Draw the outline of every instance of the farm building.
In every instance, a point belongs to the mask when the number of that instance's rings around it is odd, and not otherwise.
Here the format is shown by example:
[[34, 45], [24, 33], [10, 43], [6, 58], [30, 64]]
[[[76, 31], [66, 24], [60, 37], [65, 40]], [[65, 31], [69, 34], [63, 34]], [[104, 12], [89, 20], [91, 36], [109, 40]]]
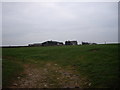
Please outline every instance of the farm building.
[[94, 43], [82, 42], [82, 45], [96, 45], [98, 43]]
[[86, 42], [82, 42], [82, 45], [89, 45], [91, 43]]
[[65, 41], [65, 45], [78, 45], [77, 41]]
[[42, 45], [43, 46], [59, 46], [64, 44], [62, 42], [52, 41], [45, 41], [47, 42], [43, 42]]

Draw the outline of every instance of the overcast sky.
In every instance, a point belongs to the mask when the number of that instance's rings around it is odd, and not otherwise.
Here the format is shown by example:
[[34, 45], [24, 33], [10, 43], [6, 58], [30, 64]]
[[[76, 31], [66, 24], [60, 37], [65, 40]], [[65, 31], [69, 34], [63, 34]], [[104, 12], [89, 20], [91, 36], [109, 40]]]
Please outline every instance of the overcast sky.
[[95, 3], [89, 2], [74, 2], [76, 3], [70, 2], [72, 3], [64, 2], [58, 2], [54, 3], [54, 2], [49, 3], [45, 2], [45, 3], [40, 2], [36, 3], [31, 2], [16, 2], [18, 3], [12, 2], [6, 2], [2, 3], [2, 40], [3, 38], [2, 44], [5, 45], [26, 45], [30, 43], [40, 43], [49, 40], [66, 42], [64, 41], [69, 40], [77, 40], [80, 45], [82, 40], [83, 41], [94, 42], [98, 43], [113, 42], [118, 42], [118, 3], [116, 2], [99, 2]]

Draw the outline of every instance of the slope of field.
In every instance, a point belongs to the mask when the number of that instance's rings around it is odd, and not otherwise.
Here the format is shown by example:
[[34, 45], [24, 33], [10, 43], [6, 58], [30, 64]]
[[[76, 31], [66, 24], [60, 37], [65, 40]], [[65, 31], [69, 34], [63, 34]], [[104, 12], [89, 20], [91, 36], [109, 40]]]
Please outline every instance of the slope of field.
[[[45, 47], [32, 47], [12, 48], [3, 48], [3, 87], [11, 86], [13, 81], [16, 82], [17, 78], [19, 78], [18, 76], [25, 71], [24, 65], [30, 65], [35, 66], [36, 64], [36, 67], [41, 68], [40, 71], [42, 74], [42, 69], [45, 69], [45, 67], [49, 62], [50, 66], [52, 64], [59, 65], [58, 66], [62, 68], [62, 72], [71, 72], [71, 75], [75, 76], [73, 71], [77, 72], [77, 75], [81, 77], [79, 78], [75, 77], [75, 79], [80, 79], [85, 78], [87, 79], [83, 82], [81, 82], [75, 87], [120, 87], [118, 86], [119, 76], [119, 69], [118, 50], [118, 45], [83, 45], [81, 46], [57, 46], [51, 47], [53, 46]], [[55, 73], [56, 69], [54, 71], [54, 69], [53, 65], [50, 68], [46, 67], [47, 69], [51, 70], [51, 72], [46, 74], [46, 78], [48, 75], [50, 80], [47, 82], [55, 84], [58, 82], [58, 84], [53, 86], [56, 87], [63, 87], [62, 84], [60, 84], [56, 78], [56, 80], [53, 78], [62, 77], [57, 73], [56, 75]], [[68, 84], [70, 82], [69, 78], [66, 78], [62, 80], [64, 81], [62, 82], [67, 83], [63, 80], [66, 80]], [[24, 78], [27, 76], [23, 74], [22, 75], [20, 78], [22, 77]], [[73, 86], [73, 82], [67, 85], [68, 88], [72, 83]], [[85, 84], [79, 84], [81, 83], [85, 83]], [[89, 84], [85, 85], [87, 82]], [[57, 76], [51, 76], [54, 75], [54, 74]], [[60, 72], [60, 70], [57, 71]], [[72, 77], [73, 76], [69, 77], [72, 78]], [[41, 86], [40, 86], [40, 87], [44, 88]]]

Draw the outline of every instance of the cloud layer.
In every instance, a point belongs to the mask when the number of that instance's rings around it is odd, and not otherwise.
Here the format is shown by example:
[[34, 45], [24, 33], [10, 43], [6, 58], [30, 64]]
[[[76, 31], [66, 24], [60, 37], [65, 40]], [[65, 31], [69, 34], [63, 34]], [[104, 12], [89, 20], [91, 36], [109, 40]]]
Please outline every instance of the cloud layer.
[[76, 40], [80, 43], [82, 42], [80, 41], [85, 41], [101, 43], [108, 42], [117, 42], [118, 40], [118, 11], [118, 4], [114, 2], [108, 3], [109, 2], [99, 3], [95, 3], [89, 2], [83, 3], [79, 2], [79, 3], [58, 2], [54, 3], [55, 2], [47, 3], [41, 3], [43, 2], [35, 3], [31, 2], [24, 3], [26, 2], [19, 3], [21, 2], [16, 3], [10, 2], [12, 3], [7, 2], [2, 4], [2, 17], [3, 41], [3, 45], [27, 45], [28, 43], [41, 42], [48, 40], [66, 41], [67, 40]]

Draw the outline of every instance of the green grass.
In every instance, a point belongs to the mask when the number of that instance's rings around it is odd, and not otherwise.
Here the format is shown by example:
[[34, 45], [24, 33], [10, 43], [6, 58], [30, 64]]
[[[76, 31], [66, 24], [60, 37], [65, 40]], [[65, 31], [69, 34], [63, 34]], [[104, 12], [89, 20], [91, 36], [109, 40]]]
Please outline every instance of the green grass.
[[19, 64], [9, 60], [5, 59], [3, 59], [2, 63], [3, 61], [2, 66], [3, 66], [2, 69], [3, 70], [2, 77], [2, 83], [3, 87], [7, 87], [7, 86], [11, 85], [12, 81], [13, 83], [15, 79], [16, 80], [18, 75], [21, 74], [19, 73], [23, 71], [23, 67]]
[[[6, 59], [4, 60], [3, 61], [3, 75], [6, 75], [3, 77], [3, 80], [3, 84], [4, 86], [4, 82], [6, 86], [6, 82], [10, 79], [8, 78], [4, 78], [5, 77], [8, 77], [9, 74], [11, 75], [9, 77], [14, 77], [12, 76], [16, 73], [12, 73], [15, 71], [19, 71], [19, 69], [21, 67], [14, 63], [16, 62], [27, 63], [36, 63], [41, 66], [42, 66], [41, 62], [52, 62], [57, 63], [62, 66], [64, 67], [67, 66], [74, 66], [76, 70], [78, 70], [79, 73], [89, 78], [92, 84], [91, 87], [118, 87], [119, 75], [119, 68], [118, 51], [118, 47], [117, 43], [116, 45], [110, 44], [112, 45], [91, 45], [73, 46], [60, 46], [51, 47], [53, 46], [45, 47], [32, 47], [14, 48], [3, 48], [3, 59]], [[19, 68], [16, 68], [17, 67]]]

